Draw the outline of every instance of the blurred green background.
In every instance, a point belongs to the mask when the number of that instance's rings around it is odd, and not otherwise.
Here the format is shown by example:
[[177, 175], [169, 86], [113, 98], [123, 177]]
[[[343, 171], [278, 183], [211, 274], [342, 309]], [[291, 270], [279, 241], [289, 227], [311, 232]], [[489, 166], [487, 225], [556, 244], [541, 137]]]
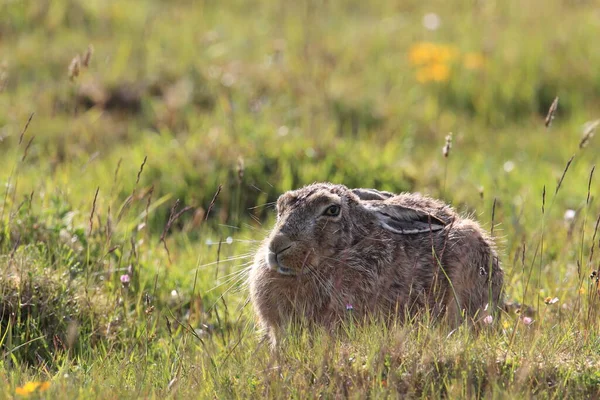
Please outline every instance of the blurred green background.
[[[1, 123], [3, 155], [12, 149], [30, 113], [36, 113], [30, 133], [36, 137], [28, 156], [27, 171], [43, 182], [40, 175], [78, 181], [76, 187], [87, 196], [97, 187], [111, 182], [117, 161], [123, 159], [121, 172], [133, 180], [145, 155], [149, 159], [141, 181], [192, 205], [207, 205], [220, 182], [225, 185], [220, 205], [233, 207], [238, 165], [243, 163], [242, 201], [244, 209], [273, 198], [282, 191], [315, 181], [326, 180], [396, 190], [421, 190], [475, 207], [480, 185], [497, 197], [509, 184], [532, 187], [531, 176], [507, 177], [502, 168], [507, 160], [522, 170], [562, 168], [565, 160], [576, 148], [583, 123], [594, 118], [600, 91], [600, 54], [594, 40], [600, 29], [600, 19], [595, 2], [577, 1], [531, 2], [461, 1], [428, 3], [405, 1], [342, 2], [148, 1], [6, 1], [1, 5], [0, 42], [2, 76]], [[454, 132], [455, 160], [449, 160], [448, 191], [441, 193], [444, 163], [440, 152], [447, 132]], [[79, 76], [69, 79], [69, 66], [76, 55], [84, 56], [89, 45], [94, 48], [88, 67], [80, 66]], [[555, 125], [548, 133], [542, 125], [546, 112], [556, 95], [560, 98]]]

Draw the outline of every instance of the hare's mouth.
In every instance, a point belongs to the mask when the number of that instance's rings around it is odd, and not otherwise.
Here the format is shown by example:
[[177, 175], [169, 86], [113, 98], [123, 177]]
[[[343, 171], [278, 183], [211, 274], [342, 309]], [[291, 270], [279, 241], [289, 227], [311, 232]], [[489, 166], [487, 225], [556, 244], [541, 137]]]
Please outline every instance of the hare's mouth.
[[271, 268], [281, 275], [286, 276], [295, 276], [293, 277], [307, 275], [308, 271], [305, 267], [300, 270], [286, 267], [280, 264], [277, 265]]
[[297, 275], [297, 272], [294, 270], [286, 267], [280, 266], [278, 266], [276, 270], [278, 273], [282, 275], [293, 276]]
[[285, 276], [295, 276], [302, 275], [306, 272], [304, 268], [300, 270], [293, 268], [288, 267], [283, 264], [278, 258], [275, 253], [269, 252], [265, 260], [268, 266], [279, 274]]

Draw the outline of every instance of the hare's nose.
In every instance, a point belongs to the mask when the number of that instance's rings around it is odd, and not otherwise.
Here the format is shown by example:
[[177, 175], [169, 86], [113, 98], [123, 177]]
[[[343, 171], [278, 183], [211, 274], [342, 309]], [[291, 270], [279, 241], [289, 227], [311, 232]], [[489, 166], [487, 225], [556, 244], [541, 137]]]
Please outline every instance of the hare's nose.
[[292, 243], [290, 239], [285, 235], [277, 235], [272, 239], [270, 244], [269, 247], [270, 251], [278, 255], [278, 254], [282, 253], [288, 249], [292, 246]]

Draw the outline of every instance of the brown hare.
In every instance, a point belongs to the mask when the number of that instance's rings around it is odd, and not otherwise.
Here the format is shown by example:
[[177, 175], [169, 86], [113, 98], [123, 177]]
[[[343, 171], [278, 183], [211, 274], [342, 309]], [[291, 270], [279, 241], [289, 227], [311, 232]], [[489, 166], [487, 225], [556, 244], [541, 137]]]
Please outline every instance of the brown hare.
[[277, 222], [270, 235], [259, 248], [249, 275], [250, 296], [260, 323], [274, 345], [283, 328], [292, 322], [333, 327], [350, 313], [360, 321], [371, 315], [402, 318], [427, 310], [435, 317], [446, 317], [453, 326], [465, 320], [471, 322], [490, 321], [501, 302], [503, 275], [491, 238], [472, 220], [460, 217], [451, 207], [439, 201], [416, 194], [396, 194], [369, 189], [349, 189], [345, 186], [328, 183], [317, 183], [281, 195], [277, 203]]

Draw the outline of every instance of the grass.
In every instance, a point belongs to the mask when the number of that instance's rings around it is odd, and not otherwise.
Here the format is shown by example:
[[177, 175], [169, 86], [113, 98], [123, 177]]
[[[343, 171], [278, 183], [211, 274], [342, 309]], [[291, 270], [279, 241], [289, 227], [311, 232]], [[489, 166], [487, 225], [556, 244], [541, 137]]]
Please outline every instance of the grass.
[[[594, 45], [600, 22], [590, 2], [431, 2], [302, 2], [126, 1], [41, 0], [0, 2], [0, 244], [0, 399], [37, 395], [53, 398], [99, 398], [396, 397], [399, 392], [410, 397], [600, 397], [599, 289], [600, 247], [597, 163], [600, 145], [591, 128], [599, 116], [600, 60]], [[497, 239], [506, 276], [506, 297], [517, 306], [477, 336], [462, 328], [452, 333], [425, 320], [385, 327], [378, 322], [346, 325], [338, 337], [319, 332], [289, 335], [281, 352], [273, 355], [257, 333], [245, 283], [245, 269], [273, 221], [272, 203], [282, 191], [323, 180], [393, 191], [420, 191], [446, 200], [464, 214], [473, 214]], [[423, 17], [434, 12], [441, 22], [435, 30], [424, 29]], [[551, 126], [545, 127], [546, 114], [556, 96], [560, 99]], [[448, 158], [442, 152], [449, 131], [454, 133]], [[90, 44], [94, 50], [87, 66], [83, 59]], [[79, 54], [78, 73], [70, 66]], [[37, 388], [27, 382], [51, 382]]]

